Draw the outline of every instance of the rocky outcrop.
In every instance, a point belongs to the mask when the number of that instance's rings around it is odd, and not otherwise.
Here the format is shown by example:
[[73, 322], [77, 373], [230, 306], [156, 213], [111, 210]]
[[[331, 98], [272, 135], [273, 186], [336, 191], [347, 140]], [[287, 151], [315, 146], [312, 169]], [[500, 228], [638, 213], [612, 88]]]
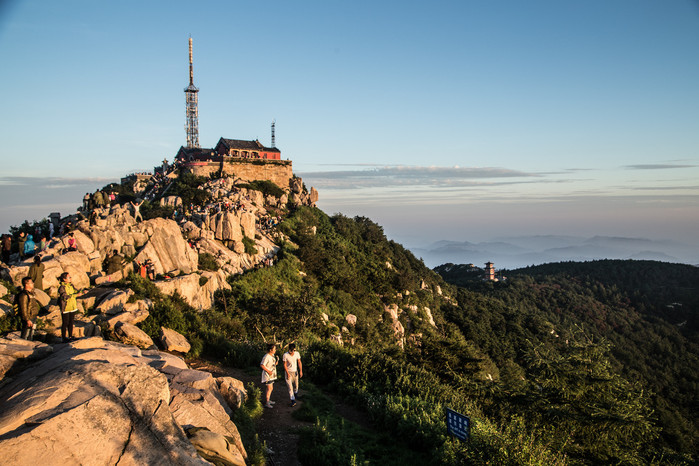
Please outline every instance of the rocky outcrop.
[[243, 466], [247, 463], [237, 453], [237, 448], [234, 442], [230, 442], [230, 438], [207, 429], [199, 428], [191, 428], [186, 431], [190, 441], [195, 447], [203, 458], [214, 464], [223, 465]]
[[243, 382], [237, 379], [230, 377], [217, 377], [216, 381], [219, 391], [230, 408], [235, 409], [239, 408], [247, 399], [247, 392], [244, 387]]
[[0, 300], [0, 318], [1, 318], [7, 315], [11, 315], [13, 312], [13, 308], [12, 304], [6, 301], [2, 300]]
[[132, 324], [122, 322], [118, 322], [115, 327], [114, 335], [122, 342], [126, 344], [136, 346], [144, 349], [153, 348], [154, 344], [152, 340], [144, 331]]
[[183, 203], [182, 199], [178, 196], [167, 196], [162, 198], [161, 197], [160, 204], [162, 206], [168, 206], [172, 207], [176, 209], [182, 207]]
[[177, 223], [171, 220], [157, 218], [144, 222], [145, 231], [148, 235], [149, 239], [137, 256], [135, 260], [142, 264], [149, 259], [153, 261], [156, 274], [172, 273], [177, 271], [188, 274], [198, 270], [198, 256], [184, 239]]
[[185, 337], [179, 333], [171, 329], [161, 327], [160, 332], [160, 342], [164, 350], [171, 352], [187, 353], [191, 348], [191, 346]]
[[209, 217], [206, 227], [214, 233], [214, 238], [220, 241], [228, 241], [241, 242], [244, 235], [242, 226], [241, 225], [241, 218], [236, 212], [221, 212]]
[[[79, 290], [90, 286], [90, 280], [88, 274], [90, 271], [90, 261], [85, 255], [77, 251], [69, 252], [61, 255], [53, 254], [56, 251], [49, 251], [49, 253], [43, 255], [44, 258], [43, 262], [45, 269], [43, 276], [43, 289], [52, 296], [56, 296], [59, 285], [59, 278], [64, 272], [68, 272], [71, 276], [73, 285]], [[29, 272], [29, 265], [26, 263], [9, 267], [8, 272], [15, 286], [21, 286], [21, 281]]]
[[396, 339], [400, 347], [403, 348], [404, 344], [404, 339], [405, 331], [404, 327], [398, 318], [400, 310], [396, 304], [392, 304], [384, 307], [384, 311], [390, 315], [392, 322], [392, 327], [394, 332], [394, 336]]
[[104, 296], [95, 309], [99, 313], [112, 315], [122, 313], [127, 302], [134, 293], [132, 290], [128, 289], [123, 290], [121, 289], [116, 289]]
[[[0, 388], [0, 448], [3, 464], [70, 464], [103, 465], [111, 464], [200, 465], [208, 464], [197, 451], [209, 451], [211, 442], [189, 441], [184, 429], [201, 429], [211, 431], [225, 438], [224, 448], [230, 463], [244, 465], [247, 456], [236, 427], [230, 420], [230, 409], [218, 389], [218, 384], [209, 374], [190, 370], [180, 358], [154, 350], [146, 351], [97, 338], [92, 338], [55, 346], [54, 351], [45, 351], [44, 358], [29, 367]], [[35, 350], [43, 346], [32, 342], [0, 340], [0, 367], [24, 357], [39, 357]], [[14, 356], [5, 356], [12, 345], [26, 348], [14, 351]]]
[[104, 350], [104, 341], [81, 341], [79, 345], [65, 347], [40, 363], [23, 372], [0, 390], [0, 448], [3, 452], [3, 461], [14, 464], [205, 464], [173, 418], [168, 408], [169, 391], [166, 377], [147, 364], [139, 363], [127, 352]]
[[139, 300], [135, 302], [124, 303], [123, 311], [111, 316], [106, 315], [99, 321], [105, 321], [107, 325], [110, 329], [115, 329], [119, 323], [128, 323], [134, 325], [143, 321], [150, 315], [150, 310], [152, 307], [152, 302], [149, 300]]
[[17, 360], [31, 360], [44, 358], [53, 352], [53, 348], [47, 344], [37, 341], [29, 341], [19, 338], [18, 332], [8, 334], [5, 338], [0, 338], [0, 378], [4, 377], [5, 373], [10, 369]]
[[200, 274], [191, 274], [178, 277], [172, 279], [155, 282], [156, 287], [165, 294], [171, 295], [176, 292], [185, 299], [185, 301], [193, 307], [199, 310], [209, 309], [213, 306], [214, 292], [220, 289], [230, 289], [230, 285], [227, 283], [225, 273], [221, 271], [215, 272], [205, 271]]

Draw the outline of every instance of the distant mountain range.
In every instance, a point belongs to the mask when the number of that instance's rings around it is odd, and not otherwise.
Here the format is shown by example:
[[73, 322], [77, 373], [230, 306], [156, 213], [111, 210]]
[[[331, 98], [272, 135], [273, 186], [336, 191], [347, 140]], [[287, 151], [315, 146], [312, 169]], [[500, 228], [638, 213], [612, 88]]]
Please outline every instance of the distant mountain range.
[[445, 263], [471, 263], [480, 267], [487, 261], [493, 262], [498, 269], [504, 268], [511, 269], [551, 262], [572, 261], [586, 261], [602, 259], [626, 259], [649, 260], [697, 265], [699, 261], [699, 248], [669, 240], [654, 240], [639, 238], [595, 236], [590, 238], [569, 236], [542, 235], [544, 236], [517, 236], [496, 238], [492, 241], [475, 243], [443, 240], [424, 247], [410, 247], [411, 253], [422, 258], [427, 266], [432, 268]]

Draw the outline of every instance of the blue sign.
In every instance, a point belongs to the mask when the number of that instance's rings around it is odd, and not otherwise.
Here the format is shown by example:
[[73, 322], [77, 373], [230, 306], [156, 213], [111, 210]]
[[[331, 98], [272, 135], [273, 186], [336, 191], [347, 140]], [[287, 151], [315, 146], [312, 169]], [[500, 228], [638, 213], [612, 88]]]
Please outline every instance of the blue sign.
[[459, 413], [449, 408], [446, 408], [446, 421], [448, 434], [456, 437], [462, 440], [467, 440], [470, 435], [470, 418]]

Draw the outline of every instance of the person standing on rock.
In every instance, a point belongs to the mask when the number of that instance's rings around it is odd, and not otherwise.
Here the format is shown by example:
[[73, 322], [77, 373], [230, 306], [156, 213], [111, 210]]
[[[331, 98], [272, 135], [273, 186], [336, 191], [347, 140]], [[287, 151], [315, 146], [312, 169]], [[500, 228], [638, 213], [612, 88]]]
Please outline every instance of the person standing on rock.
[[130, 203], [132, 207], [133, 211], [133, 215], [134, 219], [136, 222], [143, 221], [143, 218], [140, 212], [140, 208], [143, 203], [142, 199], [139, 203], [137, 199], [137, 201], [135, 204], [132, 200]]
[[17, 297], [18, 310], [22, 323], [21, 338], [28, 340], [33, 340], [35, 328], [35, 322], [39, 312], [39, 305], [34, 296], [34, 283], [30, 277], [24, 277], [22, 280], [22, 289]]
[[92, 209], [90, 209], [90, 204], [91, 198], [90, 193], [86, 193], [83, 198], [83, 211], [85, 212], [87, 212]]
[[60, 285], [58, 291], [58, 303], [60, 308], [62, 321], [61, 328], [61, 334], [63, 342], [66, 343], [71, 340], [73, 340], [73, 331], [74, 315], [77, 310], [77, 292], [72, 284], [71, 278], [69, 272], [64, 272], [60, 277]]
[[19, 260], [20, 262], [24, 260], [25, 254], [24, 252], [26, 240], [26, 235], [24, 231], [20, 231], [18, 240], [19, 250]]
[[45, 266], [42, 262], [41, 257], [37, 254], [34, 258], [34, 263], [29, 267], [28, 275], [32, 280], [34, 284], [34, 288], [38, 289], [43, 291], [43, 277]]
[[299, 380], [302, 376], [302, 366], [300, 353], [295, 351], [295, 344], [291, 343], [289, 346], [289, 351], [284, 353], [283, 358], [285, 373], [286, 373], [285, 378], [286, 384], [288, 388], [291, 408], [295, 406], [299, 388]]
[[4, 234], [2, 237], [2, 260], [5, 264], [9, 264], [11, 252], [12, 242], [12, 237], [8, 234]]
[[123, 269], [123, 262], [124, 258], [118, 253], [118, 250], [114, 249], [111, 256], [107, 260], [107, 276], [120, 271]]
[[262, 371], [262, 378], [261, 380], [262, 384], [266, 386], [265, 390], [265, 402], [264, 407], [268, 408], [272, 408], [274, 403], [270, 399], [273, 388], [273, 384], [277, 377], [277, 373], [276, 366], [278, 362], [278, 358], [275, 356], [276, 348], [276, 344], [268, 344], [268, 351], [264, 356], [260, 364]]

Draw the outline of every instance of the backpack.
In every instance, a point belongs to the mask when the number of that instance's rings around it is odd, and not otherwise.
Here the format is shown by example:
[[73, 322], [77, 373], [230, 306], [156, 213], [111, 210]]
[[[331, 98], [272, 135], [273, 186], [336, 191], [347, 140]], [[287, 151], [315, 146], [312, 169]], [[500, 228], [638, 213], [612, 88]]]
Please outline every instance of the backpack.
[[22, 292], [22, 290], [19, 291], [19, 292], [14, 295], [14, 297], [11, 316], [18, 316], [19, 314], [19, 297]]

